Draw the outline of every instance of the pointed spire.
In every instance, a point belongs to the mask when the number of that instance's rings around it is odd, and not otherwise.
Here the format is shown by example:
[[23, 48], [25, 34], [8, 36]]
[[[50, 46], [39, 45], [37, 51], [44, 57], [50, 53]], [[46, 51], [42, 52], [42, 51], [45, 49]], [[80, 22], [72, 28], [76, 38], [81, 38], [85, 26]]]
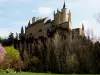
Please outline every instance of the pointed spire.
[[84, 30], [84, 24], [82, 22], [82, 30]]
[[28, 25], [29, 27], [30, 24], [30, 19]]
[[63, 9], [64, 8], [66, 8], [65, 0], [64, 1]]

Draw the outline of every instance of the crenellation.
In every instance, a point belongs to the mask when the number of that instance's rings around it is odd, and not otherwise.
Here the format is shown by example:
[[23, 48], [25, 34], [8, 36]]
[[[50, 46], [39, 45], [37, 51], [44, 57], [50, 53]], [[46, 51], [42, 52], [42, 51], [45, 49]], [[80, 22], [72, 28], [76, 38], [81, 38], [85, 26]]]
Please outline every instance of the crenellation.
[[34, 16], [32, 19], [32, 23], [36, 22], [36, 18]]

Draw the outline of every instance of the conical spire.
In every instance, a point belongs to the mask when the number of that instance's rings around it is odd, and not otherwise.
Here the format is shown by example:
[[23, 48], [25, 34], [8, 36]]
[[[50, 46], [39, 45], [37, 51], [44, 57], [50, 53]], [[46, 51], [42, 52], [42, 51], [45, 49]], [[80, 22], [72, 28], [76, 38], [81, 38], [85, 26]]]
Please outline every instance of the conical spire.
[[82, 22], [82, 30], [84, 30], [84, 24]]
[[28, 25], [29, 27], [30, 24], [30, 19]]
[[63, 9], [64, 8], [66, 8], [65, 0], [64, 1]]

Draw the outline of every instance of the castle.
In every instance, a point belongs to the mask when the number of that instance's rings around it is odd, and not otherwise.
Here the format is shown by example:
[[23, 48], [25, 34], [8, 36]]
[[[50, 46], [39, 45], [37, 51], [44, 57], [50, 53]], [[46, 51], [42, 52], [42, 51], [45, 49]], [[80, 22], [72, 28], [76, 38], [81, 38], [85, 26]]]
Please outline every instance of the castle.
[[65, 1], [63, 7], [60, 12], [57, 8], [57, 12], [56, 14], [54, 10], [54, 20], [51, 21], [51, 19], [47, 20], [49, 19], [45, 18], [41, 19], [33, 17], [32, 19], [32, 23], [30, 23], [30, 20], [27, 27], [25, 27], [25, 31], [26, 37], [29, 37], [30, 35], [36, 37], [42, 36], [46, 37], [47, 36], [47, 32], [52, 30], [53, 26], [59, 27], [69, 30], [73, 32], [73, 34], [82, 35], [84, 35], [84, 27], [82, 24], [82, 28], [80, 28], [72, 29], [72, 25], [71, 14], [70, 10], [67, 9], [65, 3]]
[[[65, 1], [63, 7], [60, 12], [57, 8], [57, 12], [54, 11], [54, 18], [53, 20], [45, 18], [39, 18], [41, 19], [33, 17], [32, 19], [32, 23], [31, 24], [29, 20], [28, 26], [25, 27], [25, 33], [22, 34], [21, 32], [20, 39], [18, 40], [16, 40], [14, 46], [15, 44], [15, 48], [17, 48], [21, 53], [22, 55], [25, 49], [26, 50], [30, 52], [32, 51], [34, 41], [33, 43], [33, 36], [36, 40], [36, 38], [43, 37], [47, 38], [51, 37], [49, 38], [54, 38], [56, 41], [58, 37], [56, 36], [60, 35], [65, 36], [64, 38], [66, 38], [66, 32], [70, 38], [73, 38], [75, 36], [82, 36], [86, 35], [84, 33], [84, 26], [82, 23], [82, 28], [78, 28], [72, 29], [72, 23], [71, 14], [70, 10], [67, 9], [65, 3]], [[30, 40], [31, 38], [31, 42]], [[71, 35], [73, 36], [70, 36]]]

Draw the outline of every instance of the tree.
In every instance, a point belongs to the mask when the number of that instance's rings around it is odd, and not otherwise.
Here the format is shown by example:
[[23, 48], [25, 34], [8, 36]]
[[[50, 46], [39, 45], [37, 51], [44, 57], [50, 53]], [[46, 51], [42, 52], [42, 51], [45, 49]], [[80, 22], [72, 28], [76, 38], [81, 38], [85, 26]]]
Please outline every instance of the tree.
[[19, 35], [18, 37], [18, 33], [16, 33], [16, 39], [18, 39]]
[[2, 43], [3, 39], [4, 38], [0, 37], [0, 43]]
[[21, 35], [25, 34], [24, 33], [24, 30], [22, 25], [21, 31]]
[[96, 13], [96, 15], [94, 15], [94, 17], [99, 24], [100, 22], [100, 12]]
[[8, 37], [9, 40], [13, 40], [14, 38], [14, 34], [11, 32]]
[[14, 42], [14, 34], [11, 32], [8, 37], [8, 41], [9, 45], [12, 45]]
[[19, 70], [20, 72], [23, 67], [23, 63], [20, 57], [19, 51], [13, 48], [15, 47], [11, 46], [8, 46], [10, 47], [5, 47], [6, 53], [4, 58], [4, 62], [3, 63], [5, 64], [2, 65], [4, 69], [12, 68], [13, 69], [18, 71]]
[[0, 61], [1, 63], [4, 59], [4, 55], [5, 57], [6, 52], [4, 48], [4, 47], [1, 46], [1, 43], [0, 46]]

